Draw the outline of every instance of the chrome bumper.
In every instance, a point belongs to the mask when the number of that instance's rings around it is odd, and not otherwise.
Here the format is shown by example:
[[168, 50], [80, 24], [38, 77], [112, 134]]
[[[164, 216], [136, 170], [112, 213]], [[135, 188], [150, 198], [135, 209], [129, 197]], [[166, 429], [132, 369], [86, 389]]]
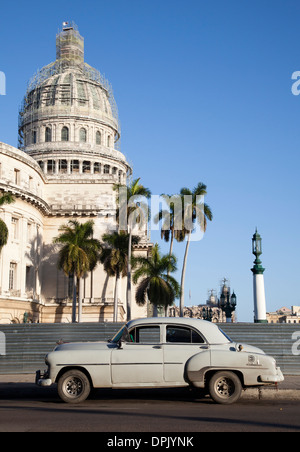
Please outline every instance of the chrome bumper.
[[260, 378], [261, 382], [266, 383], [277, 383], [282, 382], [284, 381], [284, 377], [279, 367], [277, 367], [276, 370], [276, 374], [273, 375], [269, 374], [261, 375]]
[[35, 381], [36, 385], [44, 387], [47, 387], [52, 385], [52, 381], [49, 377], [48, 379], [48, 371], [41, 371], [39, 369], [36, 373], [36, 376]]

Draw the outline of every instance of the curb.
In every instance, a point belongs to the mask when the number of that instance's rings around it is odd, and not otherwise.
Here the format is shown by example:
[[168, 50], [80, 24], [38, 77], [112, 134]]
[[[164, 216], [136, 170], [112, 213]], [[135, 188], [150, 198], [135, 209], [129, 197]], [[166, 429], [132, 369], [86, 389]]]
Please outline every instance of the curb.
[[265, 400], [300, 400], [300, 390], [288, 389], [264, 388], [249, 388], [244, 391], [242, 395], [241, 399], [248, 400], [252, 399]]

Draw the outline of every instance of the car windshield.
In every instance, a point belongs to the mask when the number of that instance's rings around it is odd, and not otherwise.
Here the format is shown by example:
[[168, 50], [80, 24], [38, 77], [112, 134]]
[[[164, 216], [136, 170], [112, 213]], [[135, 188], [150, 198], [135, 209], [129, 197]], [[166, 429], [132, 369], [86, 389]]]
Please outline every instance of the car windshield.
[[121, 328], [109, 342], [112, 343], [117, 343], [122, 339], [127, 342], [129, 342], [130, 341], [129, 334], [128, 330], [126, 325]]
[[229, 342], [233, 342], [233, 341], [220, 327], [219, 329], [221, 332]]

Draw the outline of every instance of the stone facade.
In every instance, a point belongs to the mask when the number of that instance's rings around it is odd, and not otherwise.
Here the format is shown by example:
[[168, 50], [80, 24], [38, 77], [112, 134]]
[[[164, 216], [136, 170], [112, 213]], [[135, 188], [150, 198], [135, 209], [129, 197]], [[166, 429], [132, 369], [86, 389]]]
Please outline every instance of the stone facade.
[[[9, 243], [3, 248], [0, 258], [0, 323], [31, 321], [36, 322], [71, 322], [70, 281], [57, 267], [58, 248], [52, 240], [59, 235], [59, 227], [74, 218], [81, 222], [93, 219], [95, 236], [101, 240], [102, 234], [117, 229], [114, 184], [119, 183], [125, 184], [132, 171], [124, 156], [119, 149], [120, 132], [115, 102], [109, 84], [99, 73], [83, 61], [83, 38], [79, 35], [76, 25], [65, 27], [57, 36], [57, 60], [37, 73], [29, 84], [19, 116], [19, 149], [0, 142], [0, 191], [14, 194], [16, 203], [1, 207], [0, 215], [9, 228]], [[83, 321], [110, 321], [113, 315], [114, 279], [108, 277], [100, 264], [93, 272], [86, 275], [80, 282], [80, 297], [83, 301]], [[119, 300], [119, 321], [126, 319], [126, 278], [121, 281]], [[132, 318], [147, 316], [147, 307], [142, 308], [135, 305], [133, 289]], [[136, 252], [147, 255], [148, 249], [148, 240], [146, 234]]]

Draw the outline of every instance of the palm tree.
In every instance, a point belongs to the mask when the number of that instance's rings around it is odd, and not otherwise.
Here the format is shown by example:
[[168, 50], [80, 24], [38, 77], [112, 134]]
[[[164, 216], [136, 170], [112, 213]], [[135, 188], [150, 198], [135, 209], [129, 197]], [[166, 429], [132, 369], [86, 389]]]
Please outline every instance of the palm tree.
[[184, 303], [184, 287], [187, 259], [190, 243], [191, 235], [195, 228], [194, 226], [197, 222], [202, 232], [205, 232], [207, 227], [207, 220], [212, 221], [213, 215], [209, 206], [203, 202], [203, 198], [207, 193], [207, 186], [201, 182], [191, 191], [187, 188], [182, 188], [180, 192], [182, 200], [183, 211], [182, 233], [187, 240], [182, 270], [181, 283], [180, 310], [180, 316], [183, 317]]
[[[58, 229], [62, 233], [52, 241], [55, 243], [63, 245], [59, 252], [58, 264], [58, 268], [64, 271], [65, 275], [73, 277], [73, 297], [72, 322], [76, 323], [76, 307], [77, 289], [79, 281], [87, 271], [91, 271], [96, 267], [99, 256], [99, 252], [101, 248], [101, 244], [99, 240], [93, 238], [93, 231], [94, 221], [88, 221], [85, 223], [80, 223], [76, 220], [70, 220], [67, 225], [63, 225]], [[79, 296], [78, 322], [81, 322], [81, 301]]]
[[[2, 249], [7, 243], [9, 234], [9, 232], [6, 223], [2, 220], [0, 218], [0, 253]], [[15, 199], [13, 195], [9, 193], [6, 193], [2, 192], [0, 196], [0, 207], [7, 204], [11, 204], [15, 202]]]
[[[118, 322], [118, 299], [119, 283], [121, 276], [123, 277], [127, 276], [128, 261], [128, 257], [129, 235], [123, 231], [119, 232], [114, 232], [111, 234], [106, 234], [102, 236], [103, 247], [100, 256], [100, 261], [104, 266], [105, 270], [109, 276], [115, 276], [116, 280], [115, 282], [114, 301], [114, 322]], [[140, 238], [136, 236], [132, 236], [132, 244], [136, 244], [139, 242]]]
[[[154, 218], [154, 222], [157, 223], [162, 220], [161, 234], [161, 238], [166, 242], [170, 241], [169, 256], [171, 256], [173, 252], [174, 239], [181, 243], [184, 240], [185, 236], [182, 230], [182, 201], [180, 195], [175, 195], [171, 196], [163, 194], [161, 196], [168, 205], [168, 209], [161, 209], [158, 213]], [[166, 307], [166, 316], [168, 311], [168, 307]], [[169, 276], [169, 269], [168, 274]]]
[[[120, 219], [125, 213], [126, 219], [126, 232], [129, 233], [127, 270], [127, 290], [126, 294], [127, 314], [127, 321], [131, 320], [131, 305], [132, 301], [131, 288], [131, 267], [132, 245], [132, 236], [134, 225], [134, 220], [138, 221], [138, 219], [145, 224], [145, 216], [148, 222], [148, 205], [141, 200], [143, 197], [149, 199], [151, 195], [151, 193], [149, 189], [140, 184], [140, 177], [131, 182], [127, 187], [119, 184], [114, 184], [114, 190], [118, 192], [117, 197], [117, 203], [118, 207], [117, 212], [117, 219], [119, 222], [119, 228], [121, 231], [125, 224], [120, 224]], [[121, 200], [120, 191], [125, 189], [126, 206], [120, 204], [124, 204], [124, 199]], [[140, 218], [142, 214], [144, 218]]]
[[162, 194], [161, 196], [168, 205], [168, 209], [161, 209], [158, 214], [154, 218], [154, 222], [157, 223], [162, 220], [161, 237], [166, 242], [170, 241], [170, 245], [169, 254], [172, 254], [173, 250], [174, 238], [179, 242], [184, 241], [184, 235], [182, 232], [182, 206], [181, 208], [182, 201], [180, 195], [175, 195], [171, 196]]
[[136, 293], [136, 301], [138, 305], [142, 306], [147, 303], [147, 296], [152, 305], [156, 308], [155, 310], [157, 313], [157, 306], [171, 306], [179, 295], [180, 291], [180, 287], [177, 281], [170, 274], [177, 270], [175, 255], [162, 255], [161, 257], [158, 244], [155, 244], [151, 251], [150, 256], [146, 258], [142, 257], [137, 257], [133, 258], [134, 267], [138, 266], [138, 267], [133, 276], [133, 281], [136, 285], [139, 282]]

